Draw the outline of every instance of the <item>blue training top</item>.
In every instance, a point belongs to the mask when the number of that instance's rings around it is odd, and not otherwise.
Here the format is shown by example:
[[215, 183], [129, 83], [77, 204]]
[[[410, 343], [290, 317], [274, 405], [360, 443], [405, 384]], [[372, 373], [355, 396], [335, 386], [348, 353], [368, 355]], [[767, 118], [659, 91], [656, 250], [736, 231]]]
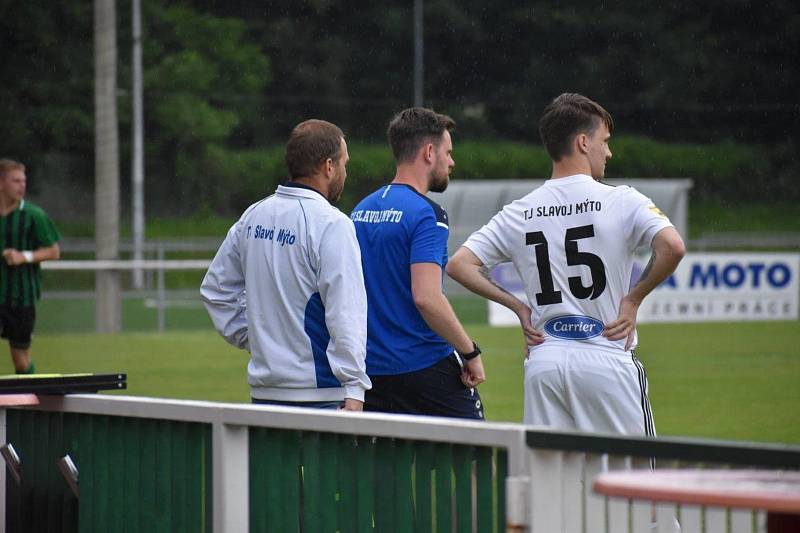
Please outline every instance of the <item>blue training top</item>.
[[360, 247], [368, 302], [367, 374], [372, 375], [391, 375], [411, 372], [432, 366], [451, 353], [454, 349], [427, 325], [413, 302], [410, 265], [416, 263], [436, 263], [444, 270], [447, 260], [448, 221], [446, 212], [436, 203], [406, 184], [389, 184], [363, 199], [351, 213]]

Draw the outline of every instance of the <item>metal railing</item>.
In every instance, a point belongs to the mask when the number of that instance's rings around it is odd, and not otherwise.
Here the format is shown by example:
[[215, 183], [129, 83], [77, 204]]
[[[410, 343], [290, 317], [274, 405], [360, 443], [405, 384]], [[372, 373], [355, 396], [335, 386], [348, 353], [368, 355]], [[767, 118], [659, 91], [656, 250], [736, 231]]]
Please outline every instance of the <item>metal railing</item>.
[[51, 261], [42, 263], [42, 268], [46, 270], [59, 271], [92, 271], [96, 272], [101, 270], [122, 271], [134, 271], [139, 270], [156, 272], [156, 294], [155, 305], [157, 312], [157, 326], [159, 332], [164, 332], [166, 324], [167, 293], [165, 275], [166, 271], [195, 270], [206, 270], [211, 263], [211, 259], [187, 259], [179, 260], [158, 259], [154, 260], [69, 260]]
[[[0, 410], [0, 443], [11, 442], [19, 453], [21, 482], [6, 481], [3, 468], [0, 485], [10, 487], [0, 505], [0, 517], [20, 531], [47, 531], [48, 521], [58, 521], [62, 531], [209, 531], [233, 533], [251, 531], [440, 531], [489, 532], [512, 531], [590, 533], [671, 531], [677, 516], [685, 533], [760, 532], [764, 515], [756, 510], [712, 509], [656, 505], [657, 524], [652, 524], [651, 504], [606, 499], [590, 492], [591, 481], [601, 471], [647, 467], [651, 457], [659, 458], [659, 468], [725, 466], [731, 468], [758, 466], [776, 469], [800, 469], [800, 447], [682, 439], [643, 439], [559, 432], [513, 424], [485, 423], [425, 417], [319, 411], [294, 408], [98, 395], [43, 396], [40, 406]], [[54, 465], [67, 453], [79, 469], [80, 503], [72, 493]]]
[[[212, 255], [216, 252], [223, 240], [224, 236], [206, 236], [179, 238], [150, 238], [143, 242], [143, 252], [157, 258], [165, 253], [186, 252], [207, 252]], [[62, 253], [69, 253], [94, 254], [96, 250], [96, 241], [92, 238], [72, 238], [66, 237], [59, 242]], [[132, 239], [121, 239], [119, 245], [120, 252], [130, 254], [134, 248]]]

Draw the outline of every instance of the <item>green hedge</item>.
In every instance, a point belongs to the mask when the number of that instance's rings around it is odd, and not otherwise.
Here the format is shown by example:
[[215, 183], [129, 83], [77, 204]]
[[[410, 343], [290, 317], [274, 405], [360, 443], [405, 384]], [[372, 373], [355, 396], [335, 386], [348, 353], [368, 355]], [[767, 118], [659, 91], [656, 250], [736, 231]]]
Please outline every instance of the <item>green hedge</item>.
[[607, 168], [607, 176], [612, 177], [633, 177], [692, 178], [694, 182], [694, 192], [701, 197], [708, 198], [742, 199], [742, 195], [761, 196], [760, 200], [769, 199], [768, 189], [753, 191], [754, 185], [760, 185], [770, 176], [772, 164], [767, 150], [756, 146], [745, 145], [729, 141], [705, 145], [659, 143], [650, 139], [638, 137], [623, 137], [612, 141], [611, 147], [614, 155]]
[[[729, 201], [760, 201], [800, 199], [800, 189], [791, 185], [794, 180], [772, 178], [774, 163], [770, 151], [762, 147], [727, 141], [704, 145], [664, 143], [641, 137], [624, 136], [613, 138], [611, 144], [613, 155], [605, 175], [610, 178], [692, 178], [694, 182], [693, 194], [700, 199], [723, 199]], [[272, 146], [261, 150], [239, 151], [223, 150], [207, 155], [209, 169], [216, 175], [209, 198], [216, 198], [207, 208], [223, 213], [237, 213], [256, 199], [271, 193], [286, 177], [283, 146]], [[551, 165], [545, 150], [540, 145], [506, 142], [459, 142], [456, 137], [453, 153], [456, 165], [452, 178], [456, 180], [483, 179], [538, 179], [549, 176]], [[359, 198], [381, 185], [390, 181], [394, 174], [394, 163], [389, 147], [385, 145], [350, 142], [349, 149], [348, 181], [342, 203], [343, 208], [351, 208]]]

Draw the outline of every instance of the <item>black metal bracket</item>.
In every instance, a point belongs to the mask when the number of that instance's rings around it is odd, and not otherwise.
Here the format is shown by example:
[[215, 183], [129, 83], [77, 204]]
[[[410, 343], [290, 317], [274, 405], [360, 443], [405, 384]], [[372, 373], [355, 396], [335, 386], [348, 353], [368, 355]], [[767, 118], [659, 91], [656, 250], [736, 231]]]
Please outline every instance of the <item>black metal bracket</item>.
[[57, 465], [65, 480], [75, 497], [79, 499], [79, 487], [78, 483], [79, 479], [79, 471], [69, 455], [69, 453], [57, 461]]
[[5, 461], [9, 471], [17, 484], [18, 486], [21, 482], [21, 462], [19, 456], [11, 443], [5, 443], [0, 449], [0, 453]]

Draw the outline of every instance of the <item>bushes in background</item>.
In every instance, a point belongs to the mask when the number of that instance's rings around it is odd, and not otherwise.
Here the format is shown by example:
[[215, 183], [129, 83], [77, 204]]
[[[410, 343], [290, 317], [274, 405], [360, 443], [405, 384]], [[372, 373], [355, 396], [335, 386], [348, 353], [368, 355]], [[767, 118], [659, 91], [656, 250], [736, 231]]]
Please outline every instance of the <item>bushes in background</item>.
[[772, 170], [769, 154], [764, 148], [727, 141], [704, 145], [694, 144], [662, 143], [643, 137], [622, 137], [618, 139], [612, 139], [611, 148], [614, 155], [607, 168], [607, 177], [631, 177], [692, 178], [694, 182], [693, 193], [702, 198], [716, 198], [730, 200], [748, 199], [766, 201], [774, 197], [774, 191], [764, 185]]
[[[694, 180], [693, 192], [698, 198], [732, 201], [755, 201], [768, 202], [776, 199], [787, 200], [800, 197], [797, 187], [789, 187], [789, 180], [781, 180], [773, 169], [774, 164], [770, 153], [766, 148], [727, 141], [708, 145], [664, 143], [641, 137], [624, 136], [612, 138], [611, 146], [613, 157], [607, 167], [606, 176], [610, 178], [690, 178]], [[539, 179], [549, 177], [551, 169], [550, 161], [543, 146], [510, 142], [493, 142], [459, 141], [456, 137], [453, 154], [456, 164], [452, 180], [484, 179]], [[225, 162], [214, 166], [214, 171], [220, 178], [214, 186], [215, 195], [222, 195], [216, 204], [221, 212], [230, 209], [239, 211], [257, 199], [271, 193], [286, 177], [282, 145], [266, 149], [219, 154], [218, 160]], [[348, 210], [364, 195], [392, 179], [394, 172], [394, 162], [388, 145], [366, 144], [350, 141], [349, 148], [348, 180], [341, 206]]]

